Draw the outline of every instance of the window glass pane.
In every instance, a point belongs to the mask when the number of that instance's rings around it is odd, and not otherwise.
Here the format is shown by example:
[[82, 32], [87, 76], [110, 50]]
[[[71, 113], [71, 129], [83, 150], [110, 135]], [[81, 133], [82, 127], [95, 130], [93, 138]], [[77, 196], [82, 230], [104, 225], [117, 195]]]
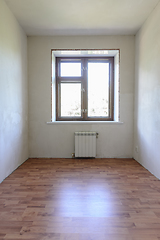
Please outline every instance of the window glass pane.
[[109, 63], [88, 63], [88, 116], [91, 117], [105, 117], [109, 116]]
[[81, 117], [81, 83], [61, 83], [61, 117]]
[[68, 62], [66, 63], [61, 63], [61, 69], [60, 76], [62, 77], [66, 77], [70, 76], [69, 77], [73, 76], [76, 77], [80, 77], [81, 75], [81, 64], [80, 62], [72, 63], [73, 62], [69, 63]]

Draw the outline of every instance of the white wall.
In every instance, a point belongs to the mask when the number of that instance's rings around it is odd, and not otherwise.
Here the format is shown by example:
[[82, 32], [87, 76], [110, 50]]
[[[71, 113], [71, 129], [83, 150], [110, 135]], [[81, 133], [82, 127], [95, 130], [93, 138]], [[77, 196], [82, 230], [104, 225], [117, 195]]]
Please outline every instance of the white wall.
[[[132, 157], [133, 141], [133, 105], [134, 83], [134, 55], [135, 51], [134, 46], [134, 36], [80, 36], [64, 37], [28, 37], [28, 56], [29, 78], [29, 147], [30, 157], [50, 157], [69, 158], [74, 151], [74, 131], [93, 130], [99, 132], [99, 137], [97, 140], [97, 157]], [[47, 125], [46, 122], [51, 121], [51, 49], [120, 49], [120, 120], [125, 123], [117, 125], [108, 123], [104, 124], [81, 124], [69, 124], [63, 123], [61, 124]]]
[[[134, 150], [134, 158], [140, 162], [144, 166], [155, 175], [160, 178], [160, 25], [159, 27], [160, 19], [160, 2], [147, 20], [136, 36], [136, 61], [135, 92], [135, 121]], [[136, 151], [136, 147], [138, 147], [138, 151]]]
[[28, 122], [27, 118], [28, 112], [28, 100], [27, 67], [27, 38], [25, 34], [21, 28], [13, 15], [3, 0], [0, 0], [0, 182], [7, 176], [16, 168], [23, 162], [28, 158]]

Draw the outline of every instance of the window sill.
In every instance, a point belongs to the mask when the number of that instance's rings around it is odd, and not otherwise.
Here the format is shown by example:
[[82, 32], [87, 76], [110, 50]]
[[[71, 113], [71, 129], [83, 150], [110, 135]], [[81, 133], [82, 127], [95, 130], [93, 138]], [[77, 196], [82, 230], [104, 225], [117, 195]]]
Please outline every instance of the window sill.
[[72, 125], [77, 125], [75, 124], [79, 125], [83, 125], [88, 124], [86, 125], [91, 124], [95, 124], [104, 125], [102, 124], [107, 125], [120, 125], [124, 124], [124, 122], [116, 121], [55, 121], [53, 122], [46, 122], [47, 125], [69, 125], [67, 124]]

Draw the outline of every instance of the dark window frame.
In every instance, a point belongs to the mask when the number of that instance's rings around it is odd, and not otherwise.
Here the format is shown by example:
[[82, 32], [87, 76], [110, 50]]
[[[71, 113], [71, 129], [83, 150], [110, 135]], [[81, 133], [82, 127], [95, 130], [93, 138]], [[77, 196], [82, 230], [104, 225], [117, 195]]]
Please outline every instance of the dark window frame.
[[[103, 57], [99, 56], [101, 57], [56, 57], [56, 121], [114, 121], [114, 57]], [[88, 61], [99, 62], [109, 62], [109, 112], [109, 116], [107, 117], [89, 117], [87, 116], [88, 110], [88, 91], [87, 74], [87, 70], [82, 70], [81, 73], [81, 77], [61, 77], [60, 74], [60, 63], [63, 62], [78, 62], [76, 61], [81, 61], [82, 65], [82, 69], [86, 69]], [[60, 107], [61, 103], [60, 101], [61, 97], [60, 90], [60, 83], [65, 83], [63, 82], [70, 83], [81, 83], [81, 89], [86, 89], [83, 91], [81, 91], [81, 112], [81, 117], [74, 117], [76, 116], [70, 117], [61, 117], [61, 111]], [[86, 111], [82, 111], [84, 109]]]

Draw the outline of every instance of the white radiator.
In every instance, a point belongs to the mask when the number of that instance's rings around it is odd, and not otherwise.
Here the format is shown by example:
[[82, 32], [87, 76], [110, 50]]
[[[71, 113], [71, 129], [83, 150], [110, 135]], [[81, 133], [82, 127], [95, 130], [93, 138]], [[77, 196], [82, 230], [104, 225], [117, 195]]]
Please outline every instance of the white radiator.
[[96, 132], [75, 132], [75, 157], [96, 157]]

